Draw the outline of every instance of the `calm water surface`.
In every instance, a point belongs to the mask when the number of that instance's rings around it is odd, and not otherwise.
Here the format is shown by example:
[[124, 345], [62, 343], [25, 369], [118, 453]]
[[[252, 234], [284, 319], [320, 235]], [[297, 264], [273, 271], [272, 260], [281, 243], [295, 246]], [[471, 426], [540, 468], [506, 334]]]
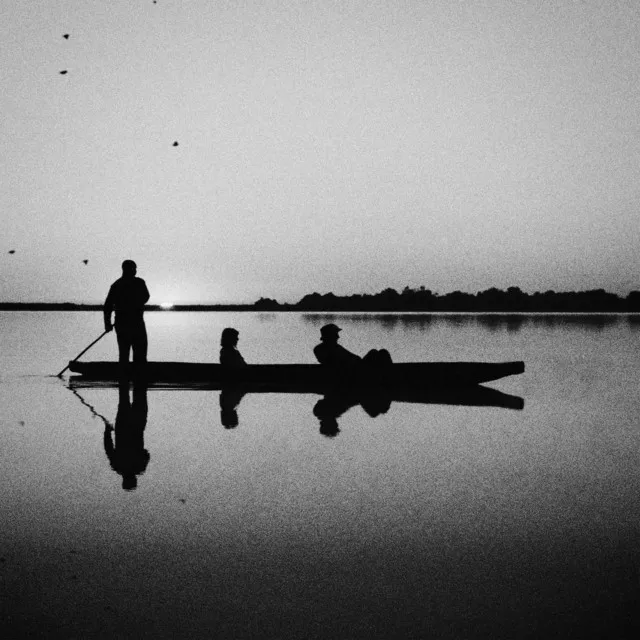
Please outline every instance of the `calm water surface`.
[[[108, 459], [109, 427], [115, 423], [119, 401], [118, 389], [68, 389], [68, 380], [51, 377], [102, 332], [100, 313], [1, 313], [0, 427], [4, 443], [0, 451], [0, 570], [3, 637], [206, 638], [468, 638], [619, 637], [632, 637], [637, 629], [640, 537], [640, 325], [623, 316], [578, 318], [445, 316], [149, 313], [150, 360], [217, 361], [219, 333], [227, 325], [240, 329], [240, 349], [249, 362], [312, 362], [320, 326], [330, 320], [342, 326], [342, 344], [360, 354], [372, 347], [387, 347], [396, 360], [525, 360], [526, 373], [494, 382], [492, 387], [524, 399], [524, 409], [395, 403], [374, 419], [357, 405], [340, 417], [336, 436], [323, 436], [313, 410], [320, 396], [300, 394], [249, 394], [237, 406], [238, 427], [222, 426], [218, 391], [148, 390], [144, 448], [149, 453], [134, 489], [123, 490], [123, 478]], [[117, 347], [112, 333], [87, 353], [86, 359], [114, 359]]]

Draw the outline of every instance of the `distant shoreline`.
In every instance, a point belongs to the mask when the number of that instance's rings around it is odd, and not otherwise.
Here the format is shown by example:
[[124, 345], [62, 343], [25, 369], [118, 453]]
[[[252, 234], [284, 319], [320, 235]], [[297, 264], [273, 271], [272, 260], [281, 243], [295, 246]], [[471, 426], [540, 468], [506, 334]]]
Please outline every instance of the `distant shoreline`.
[[[632, 291], [624, 298], [601, 289], [565, 292], [548, 291], [529, 294], [516, 287], [509, 287], [506, 291], [493, 288], [473, 294], [457, 291], [441, 295], [423, 287], [416, 289], [406, 287], [401, 292], [388, 288], [376, 294], [360, 294], [339, 296], [330, 292], [325, 294], [315, 293], [306, 295], [296, 303], [280, 303], [274, 299], [262, 297], [254, 303], [236, 304], [201, 304], [147, 305], [145, 311], [196, 311], [242, 312], [249, 311], [272, 312], [316, 312], [333, 313], [348, 312], [437, 313], [441, 312], [460, 313], [640, 313], [640, 291]], [[99, 304], [55, 303], [33, 302], [28, 303], [0, 302], [0, 311], [101, 311], [103, 306]]]

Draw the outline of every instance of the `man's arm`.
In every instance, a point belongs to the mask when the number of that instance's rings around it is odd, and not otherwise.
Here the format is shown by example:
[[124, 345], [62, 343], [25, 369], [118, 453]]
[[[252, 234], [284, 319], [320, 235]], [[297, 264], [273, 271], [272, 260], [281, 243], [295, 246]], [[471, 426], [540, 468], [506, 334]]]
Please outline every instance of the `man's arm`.
[[105, 301], [103, 310], [105, 331], [110, 332], [113, 328], [111, 320], [114, 304], [114, 300], [113, 285], [112, 285]]
[[146, 283], [143, 279], [140, 279], [140, 285], [141, 283], [140, 292], [140, 296], [141, 306], [143, 306], [147, 303], [150, 298], [150, 296]]
[[341, 345], [336, 345], [334, 355], [336, 363], [350, 365], [358, 365], [362, 363], [362, 358], [355, 353], [351, 352]]
[[323, 343], [314, 348], [314, 354], [319, 362], [323, 365], [336, 367], [345, 365], [349, 366], [361, 364], [362, 359], [358, 355], [351, 352], [340, 345], [333, 345], [329, 346]]
[[326, 350], [323, 344], [320, 344], [313, 348], [314, 355], [320, 364], [327, 364], [326, 359]]

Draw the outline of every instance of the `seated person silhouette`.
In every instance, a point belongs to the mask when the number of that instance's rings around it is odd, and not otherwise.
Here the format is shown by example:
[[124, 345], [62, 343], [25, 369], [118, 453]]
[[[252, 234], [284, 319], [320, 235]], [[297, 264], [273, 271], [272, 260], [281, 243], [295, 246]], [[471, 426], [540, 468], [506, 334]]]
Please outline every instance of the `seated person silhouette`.
[[[232, 386], [225, 387], [221, 390], [220, 397], [221, 421], [224, 427], [228, 429], [235, 428], [239, 423], [238, 417], [236, 409], [245, 393], [243, 389], [231, 383]], [[247, 364], [237, 348], [239, 333], [236, 329], [228, 327], [222, 331], [221, 338], [220, 363], [225, 367], [232, 369], [240, 369], [247, 366]]]
[[147, 387], [143, 384], [135, 384], [133, 390], [133, 399], [131, 403], [128, 382], [120, 382], [119, 387], [119, 398], [118, 409], [115, 422], [115, 439], [112, 434], [113, 428], [106, 424], [104, 434], [104, 448], [112, 469], [122, 476], [122, 488], [127, 491], [134, 490], [137, 486], [137, 477], [145, 472], [151, 455], [144, 446], [144, 431], [146, 426], [148, 409], [147, 398]]
[[321, 335], [321, 343], [314, 348], [314, 353], [317, 359], [321, 364], [334, 367], [350, 367], [354, 368], [364, 365], [369, 368], [380, 368], [392, 364], [392, 360], [388, 351], [384, 349], [380, 350], [372, 349], [362, 358], [356, 354], [351, 352], [338, 343], [340, 328], [336, 325], [331, 323], [322, 327], [320, 331]]
[[221, 336], [220, 364], [226, 367], [233, 368], [239, 368], [243, 367], [247, 364], [237, 348], [239, 333], [236, 329], [227, 327], [223, 330]]

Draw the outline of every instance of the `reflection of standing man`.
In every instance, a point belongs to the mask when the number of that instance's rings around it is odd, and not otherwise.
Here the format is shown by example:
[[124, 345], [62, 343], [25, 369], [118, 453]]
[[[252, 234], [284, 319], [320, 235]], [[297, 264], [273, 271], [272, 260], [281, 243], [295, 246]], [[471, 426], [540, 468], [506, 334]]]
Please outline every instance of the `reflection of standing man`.
[[144, 307], [150, 296], [145, 281], [140, 278], [136, 277], [137, 268], [135, 262], [126, 259], [122, 264], [122, 276], [112, 284], [104, 304], [104, 321], [105, 331], [111, 331], [113, 327], [111, 320], [112, 313], [115, 309], [115, 326], [119, 352], [119, 360], [121, 364], [129, 362], [129, 353], [132, 349], [134, 363], [146, 362], [147, 356], [147, 338], [146, 329], [143, 317]]
[[106, 426], [104, 434], [104, 448], [112, 469], [122, 476], [122, 488], [129, 491], [135, 489], [137, 485], [137, 476], [145, 472], [151, 455], [144, 447], [144, 431], [146, 426], [148, 410], [147, 397], [147, 387], [143, 384], [135, 384], [133, 390], [133, 403], [130, 399], [128, 382], [121, 382], [119, 386], [119, 398], [118, 409], [115, 422], [115, 438], [112, 437], [113, 428]]

